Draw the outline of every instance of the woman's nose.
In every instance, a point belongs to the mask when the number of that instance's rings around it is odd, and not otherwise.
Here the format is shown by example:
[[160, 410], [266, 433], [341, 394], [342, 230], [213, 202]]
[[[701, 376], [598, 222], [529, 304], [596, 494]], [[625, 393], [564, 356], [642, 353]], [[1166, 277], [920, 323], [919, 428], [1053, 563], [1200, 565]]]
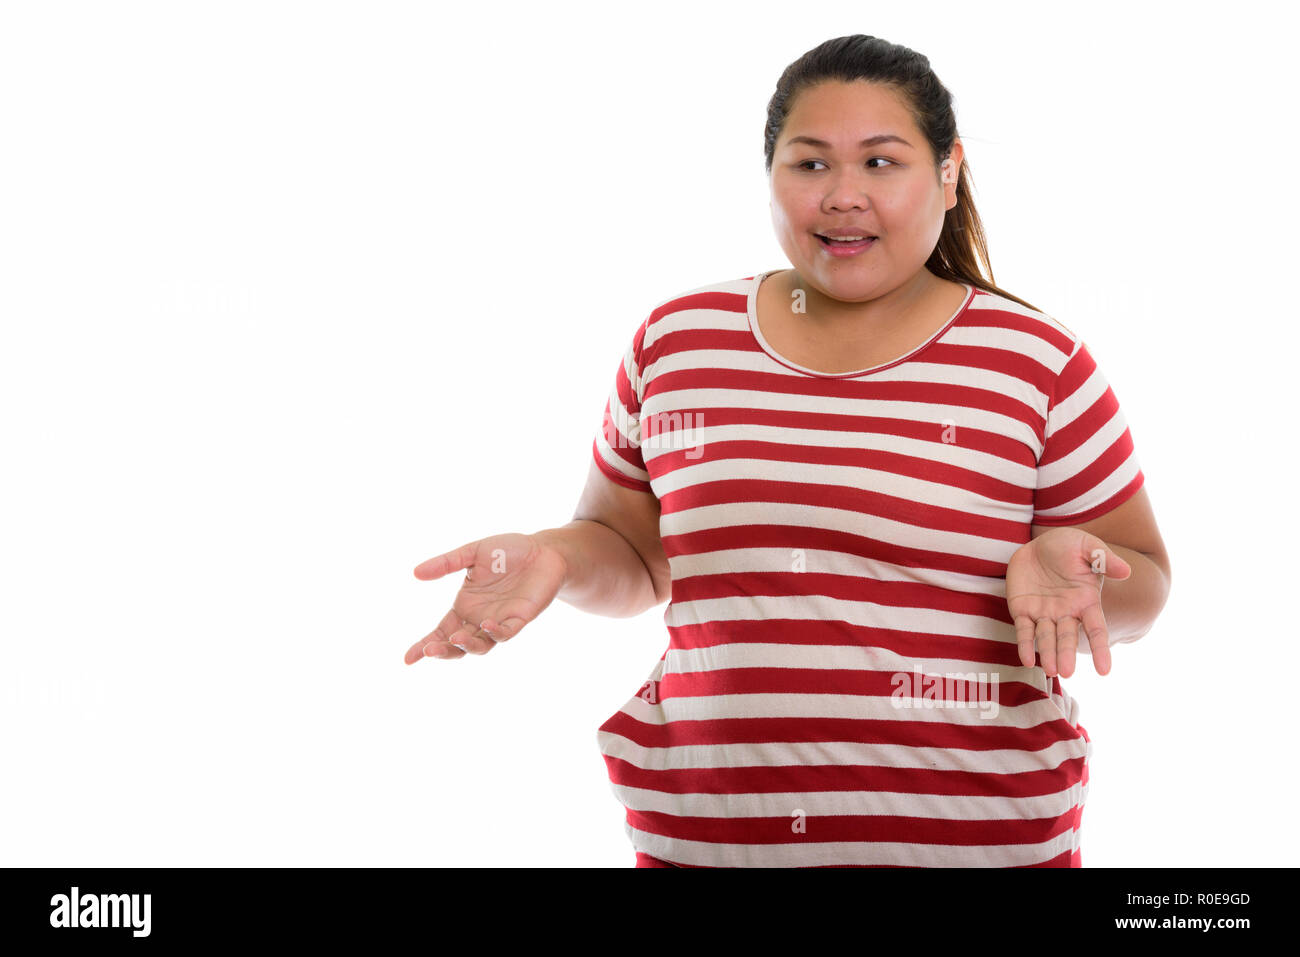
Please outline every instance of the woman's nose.
[[842, 209], [856, 208], [861, 209], [869, 208], [871, 204], [869, 186], [865, 179], [865, 175], [858, 175], [854, 173], [845, 173], [836, 179], [826, 197], [826, 202], [831, 208]]

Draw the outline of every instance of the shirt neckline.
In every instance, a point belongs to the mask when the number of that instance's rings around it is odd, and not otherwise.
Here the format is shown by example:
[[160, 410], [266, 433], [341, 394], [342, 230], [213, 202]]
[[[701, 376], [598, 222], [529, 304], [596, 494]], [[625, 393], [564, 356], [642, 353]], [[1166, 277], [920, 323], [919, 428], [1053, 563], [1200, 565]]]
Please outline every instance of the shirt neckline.
[[757, 274], [752, 280], [747, 298], [747, 318], [751, 332], [765, 353], [781, 365], [809, 376], [828, 379], [853, 378], [878, 372], [912, 359], [931, 345], [947, 331], [967, 309], [974, 297], [975, 287], [969, 283], [961, 283], [967, 290], [966, 297], [954, 313], [931, 337], [908, 353], [894, 360], [861, 370], [841, 373], [826, 373], [796, 364], [777, 353], [762, 335], [757, 318], [757, 295], [762, 282], [769, 276], [781, 269], [771, 269]]

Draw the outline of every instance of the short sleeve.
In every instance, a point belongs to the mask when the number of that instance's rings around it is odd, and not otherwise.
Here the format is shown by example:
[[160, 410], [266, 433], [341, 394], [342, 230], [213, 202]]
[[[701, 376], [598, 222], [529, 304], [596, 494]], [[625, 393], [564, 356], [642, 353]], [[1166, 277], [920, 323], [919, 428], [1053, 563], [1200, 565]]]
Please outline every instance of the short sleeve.
[[593, 454], [596, 464], [609, 479], [628, 488], [649, 493], [652, 489], [641, 450], [640, 423], [642, 395], [642, 350], [648, 319], [638, 329], [616, 371], [613, 386], [607, 400], [600, 429], [593, 442]]
[[1129, 427], [1115, 395], [1082, 339], [1076, 341], [1075, 349], [1054, 382], [1046, 419], [1043, 451], [1038, 461], [1032, 524], [1044, 526], [1078, 525], [1106, 514], [1136, 494], [1144, 482]]

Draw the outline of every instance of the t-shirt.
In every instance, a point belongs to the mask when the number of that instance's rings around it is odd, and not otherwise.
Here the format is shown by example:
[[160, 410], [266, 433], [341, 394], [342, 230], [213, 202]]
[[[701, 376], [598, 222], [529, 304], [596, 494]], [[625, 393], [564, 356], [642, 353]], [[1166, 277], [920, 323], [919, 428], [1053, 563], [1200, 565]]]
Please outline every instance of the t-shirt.
[[659, 498], [661, 539], [671, 568], [666, 651], [640, 687], [598, 730], [597, 739], [635, 851], [684, 866], [1079, 866], [1079, 822], [1087, 791], [1091, 742], [1060, 679], [1021, 665], [1005, 592], [1007, 563], [1036, 525], [1076, 525], [1105, 514], [1133, 496], [1144, 484], [1129, 429], [1112, 391], [1081, 338], [1044, 313], [968, 284], [964, 304], [928, 341], [900, 359], [859, 372], [825, 374], [788, 362], [767, 344], [756, 321], [756, 296], [765, 273], [694, 289], [662, 302], [640, 323], [620, 364], [592, 452], [609, 479]]

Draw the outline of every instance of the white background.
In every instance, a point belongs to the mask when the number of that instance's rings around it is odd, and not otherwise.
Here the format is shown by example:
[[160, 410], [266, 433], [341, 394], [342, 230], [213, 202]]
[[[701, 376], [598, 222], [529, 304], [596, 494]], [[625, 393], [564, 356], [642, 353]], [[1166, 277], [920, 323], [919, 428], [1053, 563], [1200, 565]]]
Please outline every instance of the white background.
[[952, 91], [998, 283], [1083, 335], [1125, 410], [1175, 571], [1171, 601], [1147, 637], [1115, 649], [1113, 673], [1100, 679], [1086, 656], [1067, 682], [1095, 748], [1081, 841], [1084, 866], [1293, 864], [1298, 842], [1287, 823], [1295, 790], [1294, 433], [1296, 158], [1294, 49], [1271, 4], [896, 4], [837, 3], [473, 4], [227, 3], [6, 4], [0, 23], [0, 427], [3, 431], [0, 690], [0, 863], [8, 865], [632, 865], [633, 856], [596, 742], [596, 728], [638, 689], [667, 644], [662, 605], [636, 619], [599, 619], [557, 601], [516, 639], [487, 656], [404, 666], [403, 653], [447, 612], [462, 576], [421, 583], [411, 573], [420, 561], [489, 534], [562, 526], [572, 517], [618, 362], [645, 313], [679, 291], [788, 265], [774, 237], [761, 147], [766, 105], [784, 66], [826, 38], [867, 32], [923, 51]]

